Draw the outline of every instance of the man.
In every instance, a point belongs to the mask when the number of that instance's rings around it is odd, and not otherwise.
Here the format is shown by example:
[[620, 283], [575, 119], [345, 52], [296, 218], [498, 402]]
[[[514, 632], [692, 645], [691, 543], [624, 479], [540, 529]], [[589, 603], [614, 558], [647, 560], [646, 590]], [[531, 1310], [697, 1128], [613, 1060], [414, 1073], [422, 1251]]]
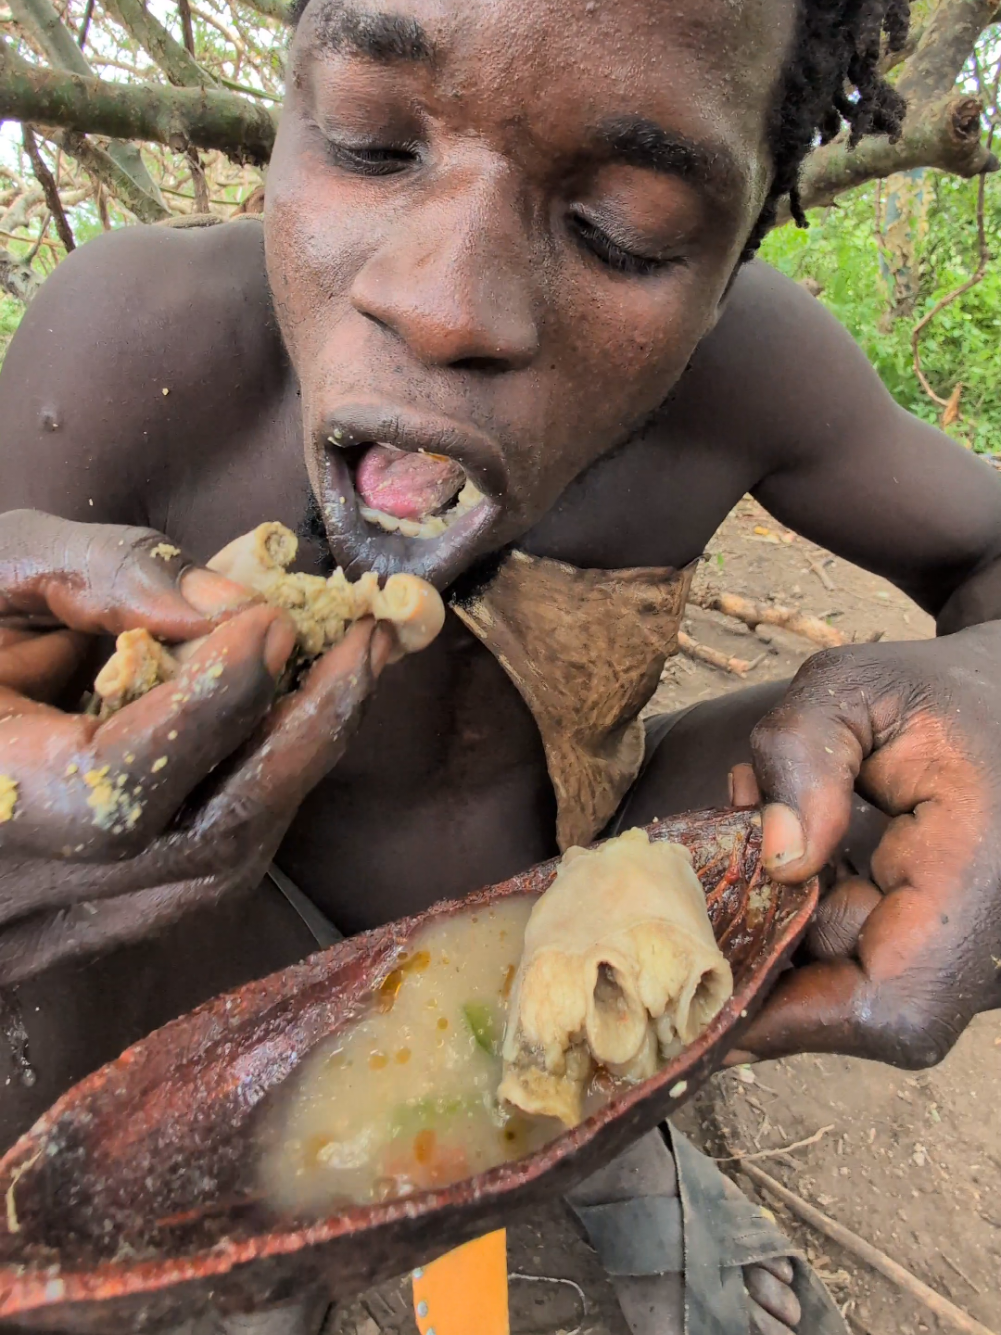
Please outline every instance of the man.
[[[765, 800], [765, 854], [776, 875], [799, 880], [825, 865], [846, 836], [855, 786], [891, 819], [862, 877], [839, 885], [820, 914], [829, 950], [787, 976], [745, 1042], [755, 1057], [805, 1050], [857, 1053], [917, 1067], [940, 1059], [975, 1012], [999, 1004], [1001, 690], [992, 679], [1001, 604], [1001, 485], [988, 467], [894, 406], [858, 350], [813, 299], [762, 265], [745, 264], [813, 140], [848, 115], [857, 133], [895, 131], [903, 109], [876, 75], [873, 32], [903, 39], [898, 8], [788, 0], [657, 1], [389, 0], [380, 8], [310, 0], [299, 17], [263, 219], [189, 231], [138, 227], [92, 243], [61, 266], [28, 311], [0, 376], [0, 496], [16, 513], [0, 520], [6, 692], [0, 751], [11, 819], [0, 825], [3, 980], [16, 987], [37, 1080], [5, 1091], [3, 1131], [9, 1140], [73, 1080], [173, 1013], [311, 948], [302, 920], [259, 882], [271, 858], [331, 921], [353, 932], [497, 880], [556, 851], [555, 830], [597, 832], [630, 782], [616, 826], [727, 799], [727, 772], [752, 758]], [[685, 571], [734, 502], [750, 490], [785, 524], [895, 582], [938, 618], [940, 641], [859, 647], [816, 656], [787, 691], [750, 691], [655, 727], [643, 771], [619, 749], [615, 782], [593, 781], [596, 741], [561, 751], [558, 699], [571, 652], [548, 655], [536, 631], [550, 595], [564, 600], [586, 670], [597, 678], [621, 632], [634, 650], [652, 624], [666, 629], [615, 699], [616, 740], [648, 696], [683, 600]], [[302, 690], [258, 730], [292, 639], [284, 620], [193, 563], [266, 518], [296, 526], [318, 510], [303, 552], [306, 568], [411, 569], [455, 594], [459, 610], [429, 651], [390, 668], [346, 753], [347, 732], [391, 648], [387, 633], [361, 624]], [[95, 636], [139, 623], [168, 639], [194, 638], [219, 624], [230, 664], [216, 694], [180, 706], [149, 697], [104, 726], [56, 711], [93, 669]], [[159, 801], [121, 835], [95, 829], [79, 773], [166, 755]], [[482, 613], [503, 603], [546, 687], [533, 696], [508, 673]], [[735, 770], [737, 796], [758, 798], [746, 767]]]

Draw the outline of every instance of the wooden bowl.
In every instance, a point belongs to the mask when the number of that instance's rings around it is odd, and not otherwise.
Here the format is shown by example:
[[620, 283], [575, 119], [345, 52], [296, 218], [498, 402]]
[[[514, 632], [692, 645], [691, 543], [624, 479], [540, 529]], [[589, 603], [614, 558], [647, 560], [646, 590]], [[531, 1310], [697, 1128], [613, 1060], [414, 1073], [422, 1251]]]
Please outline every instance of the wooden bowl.
[[705, 889], [715, 934], [734, 971], [734, 996], [696, 1043], [649, 1080], [617, 1096], [597, 1113], [530, 1156], [451, 1186], [387, 1203], [350, 1207], [317, 1221], [277, 1221], [253, 1193], [260, 1105], [266, 1094], [293, 1074], [316, 1044], [357, 1016], [417, 933], [430, 921], [513, 895], [538, 895], [551, 883], [557, 863], [550, 861], [496, 886], [354, 938], [209, 1003], [155, 1032], [67, 1092], [0, 1160], [0, 1191], [6, 1198], [6, 1227], [0, 1218], [0, 1323], [64, 1331], [152, 1330], [184, 1321], [207, 1309], [242, 1313], [290, 1300], [323, 1286], [337, 1301], [430, 1259], [472, 1237], [501, 1225], [513, 1212], [571, 1188], [665, 1118], [723, 1063], [805, 930], [817, 901], [817, 882], [786, 888], [767, 879], [760, 865], [760, 818], [754, 811], [698, 812], [649, 826], [650, 837], [686, 844]]

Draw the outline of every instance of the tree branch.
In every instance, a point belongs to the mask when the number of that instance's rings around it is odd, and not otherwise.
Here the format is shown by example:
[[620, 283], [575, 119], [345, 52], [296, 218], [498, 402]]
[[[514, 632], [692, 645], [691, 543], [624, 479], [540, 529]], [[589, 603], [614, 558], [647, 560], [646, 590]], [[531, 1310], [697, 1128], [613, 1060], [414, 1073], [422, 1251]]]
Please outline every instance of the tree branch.
[[29, 265], [18, 259], [6, 250], [0, 250], [0, 289], [27, 306], [41, 285], [41, 280]]
[[276, 132], [276, 121], [266, 108], [223, 90], [171, 88], [148, 84], [112, 84], [96, 78], [64, 74], [28, 65], [0, 40], [0, 119], [37, 122], [85, 133], [159, 142], [183, 153], [190, 146], [218, 149], [236, 161], [261, 165], [268, 161]]
[[171, 82], [177, 86], [210, 87], [215, 85], [214, 79], [147, 9], [141, 0], [108, 0], [108, 6], [112, 15], [118, 19], [133, 38], [150, 56], [163, 71]]
[[[12, 15], [18, 24], [36, 37], [44, 53], [54, 66], [82, 76], [92, 76], [92, 69], [73, 36], [62, 23], [50, 0], [9, 0]], [[162, 197], [144, 165], [139, 150], [134, 144], [112, 143], [107, 146], [107, 154], [112, 158], [120, 172], [132, 180], [131, 196], [138, 188], [150, 196], [156, 206], [166, 209]]]
[[275, 19], [285, 24], [289, 24], [289, 5], [282, 0], [240, 0], [243, 4], [265, 17]]
[[41, 154], [31, 126], [25, 123], [22, 127], [22, 139], [25, 150], [31, 163], [33, 172], [44, 194], [48, 208], [56, 225], [56, 229], [67, 253], [75, 249], [76, 244], [60, 198], [56, 182]]
[[156, 223], [171, 216], [169, 209], [138, 186], [133, 178], [123, 170], [110, 154], [89, 141], [83, 133], [52, 127], [40, 127], [44, 137], [76, 160], [94, 180], [104, 185], [111, 194], [143, 223]]
[[997, 5], [996, 0], [940, 0], [921, 32], [920, 40], [914, 53], [905, 63], [896, 82], [896, 87], [917, 113], [928, 102], [951, 93], [980, 33], [993, 21]]
[[[921, 167], [936, 168], [966, 178], [998, 170], [999, 161], [981, 141], [981, 105], [978, 99], [961, 95], [951, 95], [924, 107], [915, 108], [917, 115], [908, 115], [900, 141], [894, 144], [885, 136], [865, 138], [853, 149], [849, 149], [847, 135], [843, 133], [829, 144], [814, 151], [805, 162], [800, 181], [801, 198], [805, 208], [823, 207], [842, 193], [872, 180]], [[780, 212], [778, 225], [790, 220], [786, 209]]]

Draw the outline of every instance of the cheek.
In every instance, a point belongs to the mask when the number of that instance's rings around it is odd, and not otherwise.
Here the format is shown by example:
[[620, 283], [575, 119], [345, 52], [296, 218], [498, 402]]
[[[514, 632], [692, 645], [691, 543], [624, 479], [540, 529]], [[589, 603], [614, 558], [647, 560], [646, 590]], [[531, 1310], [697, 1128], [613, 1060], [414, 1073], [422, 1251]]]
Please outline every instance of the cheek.
[[651, 280], [612, 280], [602, 275], [601, 281], [579, 286], [569, 309], [568, 340], [572, 365], [568, 369], [574, 395], [580, 397], [580, 414], [602, 421], [606, 435], [633, 424], [660, 404], [684, 370], [698, 342], [715, 322], [719, 284], [712, 282], [694, 266], [678, 266]]
[[294, 142], [294, 132], [282, 143], [280, 138], [268, 177], [265, 213], [266, 262], [279, 325], [293, 361], [297, 362], [324, 338], [324, 332], [343, 310], [352, 276], [363, 261], [364, 229], [358, 210], [350, 204], [347, 192], [334, 188], [323, 164], [316, 161], [316, 154]]

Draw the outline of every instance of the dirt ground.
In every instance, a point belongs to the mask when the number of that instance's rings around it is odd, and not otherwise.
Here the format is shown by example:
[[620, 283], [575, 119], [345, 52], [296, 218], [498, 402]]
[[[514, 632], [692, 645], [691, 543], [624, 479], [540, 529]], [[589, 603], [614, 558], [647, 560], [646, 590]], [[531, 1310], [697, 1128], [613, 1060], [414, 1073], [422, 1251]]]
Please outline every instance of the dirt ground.
[[[706, 1152], [720, 1157], [775, 1151], [756, 1161], [759, 1167], [877, 1247], [989, 1328], [1001, 1331], [1001, 1011], [979, 1017], [939, 1068], [917, 1075], [844, 1058], [806, 1056], [719, 1075], [681, 1113], [679, 1124]], [[931, 636], [932, 620], [893, 587], [783, 530], [754, 502], [746, 498], [719, 529], [695, 581], [764, 602], [770, 599], [826, 619], [848, 638], [865, 639], [880, 630], [888, 640]], [[684, 627], [695, 640], [757, 664], [743, 679], [680, 655], [669, 665], [655, 703], [659, 709], [674, 709], [742, 686], [791, 676], [812, 650], [809, 642], [781, 630], [766, 631], [768, 642], [728, 618], [692, 607]], [[808, 1253], [855, 1330], [868, 1335], [908, 1335], [945, 1329], [929, 1311], [852, 1255], [796, 1221], [766, 1193], [759, 1197]], [[783, 1154], [782, 1148], [814, 1135], [828, 1127], [818, 1143]], [[745, 1177], [737, 1177], [743, 1189], [755, 1193]]]

